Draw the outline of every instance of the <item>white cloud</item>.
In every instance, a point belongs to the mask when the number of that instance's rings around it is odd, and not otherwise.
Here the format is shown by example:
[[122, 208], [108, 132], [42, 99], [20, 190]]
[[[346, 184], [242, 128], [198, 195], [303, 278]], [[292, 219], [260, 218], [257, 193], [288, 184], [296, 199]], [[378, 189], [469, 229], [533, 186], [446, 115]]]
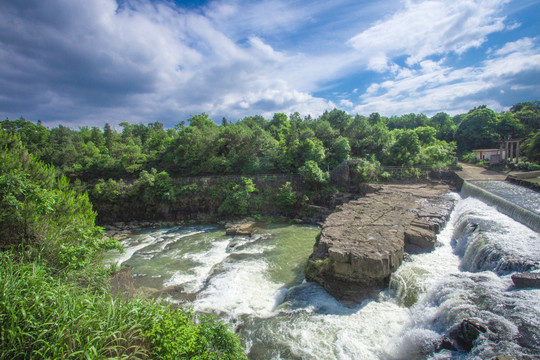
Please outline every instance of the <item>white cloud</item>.
[[[534, 89], [534, 85], [515, 85], [527, 80], [519, 79], [522, 74], [529, 74], [530, 82], [535, 83], [540, 76], [540, 50], [534, 44], [530, 38], [525, 38], [515, 42], [509, 43], [496, 52], [494, 57], [483, 61], [479, 65], [456, 69], [431, 61], [425, 61], [420, 64], [422, 68], [415, 70], [409, 70], [409, 75], [405, 77], [399, 77], [379, 83], [373, 83], [360, 98], [361, 104], [353, 109], [360, 113], [368, 113], [378, 111], [386, 115], [392, 115], [410, 112], [417, 112], [419, 108], [428, 113], [433, 112], [446, 111], [450, 113], [460, 113], [480, 104], [485, 104], [496, 109], [502, 110], [501, 101], [507, 96], [511, 96], [512, 92], [523, 91]], [[540, 92], [536, 90], [537, 97]]]
[[[501, 9], [509, 0], [406, 1], [393, 13], [388, 12], [398, 1], [360, 3], [355, 0], [289, 2], [280, 0], [216, 0], [197, 10], [184, 9], [166, 0], [126, 0], [120, 9], [115, 0], [78, 1], [70, 0], [27, 0], [0, 3], [0, 114], [33, 116], [49, 121], [100, 123], [128, 121], [137, 122], [161, 121], [169, 125], [204, 111], [215, 117], [227, 116], [230, 120], [256, 114], [270, 116], [274, 112], [295, 112], [316, 115], [335, 106], [332, 101], [312, 94], [327, 92], [342, 106], [350, 108], [355, 105], [338, 94], [360, 94], [361, 105], [355, 108], [361, 112], [399, 113], [424, 109], [444, 110], [449, 103], [455, 108], [465, 95], [474, 97], [501, 84], [510, 84], [509, 78], [536, 69], [535, 38], [523, 38], [492, 51], [481, 64], [460, 70], [451, 68], [446, 59], [451, 54], [465, 55], [467, 50], [483, 45], [490, 33], [513, 28], [504, 24]], [[366, 83], [351, 84], [349, 89], [338, 89], [337, 84], [345, 82], [350, 74], [360, 79], [366, 70], [376, 71], [379, 78], [361, 95]], [[371, 14], [391, 13], [376, 23], [360, 17], [363, 12]], [[512, 85], [528, 87], [527, 80]], [[505, 89], [505, 96], [519, 90]]]
[[[41, 118], [65, 123], [74, 120], [89, 122], [103, 120], [115, 123], [126, 120], [146, 122], [155, 119], [169, 123], [203, 111], [213, 115], [241, 116], [302, 108], [308, 113], [323, 111], [328, 106], [328, 101], [314, 97], [291, 82], [287, 77], [299, 65], [291, 60], [299, 56], [277, 51], [260, 37], [251, 34], [246, 42], [236, 42], [216, 24], [213, 18], [200, 13], [183, 10], [165, 2], [151, 3], [147, 0], [131, 0], [118, 10], [115, 0], [102, 0], [87, 2], [52, 0], [46, 4], [38, 0], [30, 0], [34, 4], [0, 4], [0, 41], [0, 61], [7, 66], [0, 68], [0, 78], [5, 90], [0, 92], [0, 111], [37, 114]], [[248, 21], [257, 22], [264, 17], [267, 21], [261, 25], [271, 31], [292, 21], [297, 14], [286, 11], [286, 3], [266, 1], [250, 7], [244, 15]], [[216, 11], [223, 17], [239, 15], [234, 3], [216, 3]], [[16, 88], [21, 93], [26, 93], [26, 102], [13, 97]]]
[[352, 108], [354, 105], [354, 103], [349, 100], [345, 99], [341, 99], [343, 100], [340, 100], [339, 104], [344, 107], [348, 108]]
[[495, 51], [495, 55], [500, 56], [509, 54], [515, 52], [525, 52], [531, 50], [534, 46], [534, 39], [526, 37], [519, 40], [512, 42], [507, 43], [501, 48]]
[[366, 30], [350, 39], [347, 43], [368, 59], [371, 68], [377, 71], [377, 64], [381, 68], [383, 58], [391, 58], [406, 55], [408, 65], [413, 65], [432, 55], [442, 55], [452, 52], [461, 54], [471, 48], [478, 47], [484, 43], [488, 34], [504, 29], [503, 18], [497, 15], [508, 0], [457, 0], [451, 1], [432, 0], [428, 1], [408, 1], [403, 9], [397, 12], [387, 19], [378, 22]]

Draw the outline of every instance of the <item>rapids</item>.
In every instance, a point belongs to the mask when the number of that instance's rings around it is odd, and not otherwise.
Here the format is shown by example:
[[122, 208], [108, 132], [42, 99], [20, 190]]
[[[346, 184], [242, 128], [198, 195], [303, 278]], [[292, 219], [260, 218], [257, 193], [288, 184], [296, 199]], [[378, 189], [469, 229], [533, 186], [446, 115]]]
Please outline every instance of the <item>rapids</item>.
[[[172, 285], [181, 285], [189, 295], [184, 299], [170, 300], [193, 306], [196, 311], [214, 314], [231, 324], [242, 339], [251, 359], [488, 359], [496, 355], [531, 356], [540, 354], [540, 289], [514, 289], [510, 275], [519, 271], [540, 271], [540, 234], [512, 219], [473, 197], [464, 198], [455, 193], [456, 206], [447, 225], [438, 236], [438, 245], [432, 253], [412, 255], [391, 277], [389, 289], [354, 307], [347, 307], [329, 295], [319, 285], [304, 281], [302, 270], [319, 230], [315, 227], [294, 225], [270, 225], [251, 238], [226, 236], [222, 228], [215, 226], [180, 227], [156, 230], [146, 230], [125, 241], [126, 251], [122, 254], [109, 254], [109, 261], [132, 267], [136, 286], [157, 289]], [[485, 323], [489, 330], [478, 338], [469, 354], [463, 350], [439, 350], [440, 341], [465, 319], [473, 318]]]

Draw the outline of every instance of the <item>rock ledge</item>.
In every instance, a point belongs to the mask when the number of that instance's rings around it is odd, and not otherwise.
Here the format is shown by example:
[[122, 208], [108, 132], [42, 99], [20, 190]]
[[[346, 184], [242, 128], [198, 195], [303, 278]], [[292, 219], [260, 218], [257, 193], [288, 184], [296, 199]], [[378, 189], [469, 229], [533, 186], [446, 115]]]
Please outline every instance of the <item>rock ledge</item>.
[[386, 287], [390, 274], [398, 268], [402, 262], [405, 251], [415, 253], [429, 251], [435, 247], [436, 235], [446, 223], [454, 204], [453, 200], [445, 195], [450, 191], [446, 185], [434, 184], [414, 184], [412, 185], [384, 185], [376, 192], [342, 205], [326, 219], [305, 269], [306, 279], [320, 283], [331, 294], [346, 302], [359, 302]]

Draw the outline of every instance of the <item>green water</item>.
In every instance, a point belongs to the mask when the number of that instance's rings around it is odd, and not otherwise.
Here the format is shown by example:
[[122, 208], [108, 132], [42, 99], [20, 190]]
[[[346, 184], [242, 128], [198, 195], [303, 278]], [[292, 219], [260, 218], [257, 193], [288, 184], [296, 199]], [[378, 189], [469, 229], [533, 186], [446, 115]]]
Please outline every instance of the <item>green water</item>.
[[264, 277], [271, 282], [288, 287], [303, 281], [302, 268], [312, 250], [319, 228], [314, 226], [279, 224], [261, 226], [253, 237], [227, 236], [224, 229], [216, 226], [205, 227], [199, 226], [152, 230], [145, 230], [124, 241], [126, 252], [122, 254], [116, 251], [106, 254], [106, 262], [116, 262], [121, 265], [130, 267], [135, 278], [135, 286], [157, 289], [172, 285], [184, 285], [186, 292], [197, 293], [216, 275], [223, 272], [225, 267], [247, 260], [263, 261], [266, 265]]
[[[108, 253], [108, 261], [130, 266], [138, 287], [157, 289], [172, 286], [171, 301], [192, 306], [196, 312], [213, 314], [230, 323], [245, 345], [250, 359], [346, 360], [367, 359], [382, 360], [469, 357], [463, 352], [436, 351], [436, 346], [442, 337], [459, 324], [463, 317], [479, 317], [503, 330], [499, 333], [490, 332], [474, 350], [480, 355], [473, 358], [489, 358], [503, 346], [506, 354], [528, 355], [536, 351], [535, 345], [517, 344], [512, 340], [520, 336], [520, 325], [525, 324], [524, 339], [538, 339], [540, 289], [513, 290], [509, 275], [500, 276], [489, 266], [480, 274], [461, 270], [465, 263], [474, 263], [483, 249], [476, 249], [476, 242], [461, 231], [470, 223], [490, 225], [483, 230], [490, 242], [517, 258], [538, 262], [538, 234], [506, 217], [479, 201], [470, 198], [459, 200], [447, 226], [438, 236], [439, 246], [431, 253], [413, 255], [391, 276], [391, 291], [386, 291], [351, 308], [343, 305], [317, 284], [305, 281], [301, 270], [311, 252], [319, 231], [317, 227], [293, 225], [266, 225], [252, 237], [227, 236], [223, 228], [198, 226], [144, 231], [125, 241], [126, 253]], [[178, 287], [184, 290], [179, 296]]]

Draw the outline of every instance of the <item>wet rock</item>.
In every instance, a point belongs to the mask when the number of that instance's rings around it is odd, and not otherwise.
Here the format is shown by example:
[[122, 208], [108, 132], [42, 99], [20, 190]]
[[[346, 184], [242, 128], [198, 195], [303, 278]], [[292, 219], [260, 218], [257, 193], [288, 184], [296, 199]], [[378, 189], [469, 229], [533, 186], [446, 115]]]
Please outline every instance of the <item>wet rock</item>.
[[423, 228], [413, 223], [404, 233], [405, 251], [409, 253], [416, 253], [434, 249], [436, 242], [436, 233], [432, 230]]
[[305, 272], [306, 278], [319, 283], [330, 293], [343, 301], [361, 301], [386, 287], [390, 274], [398, 268], [403, 260], [406, 246], [411, 253], [434, 248], [436, 233], [449, 215], [453, 205], [452, 201], [442, 195], [450, 190], [446, 185], [414, 184], [412, 185], [388, 185], [381, 187], [379, 191], [351, 201], [337, 208], [335, 212], [329, 215], [322, 226], [321, 234], [308, 261]]
[[174, 286], [170, 286], [163, 288], [155, 293], [155, 295], [162, 297], [169, 297], [176, 298], [183, 294], [184, 290], [183, 286], [179, 285], [172, 285]]
[[519, 345], [525, 348], [533, 349], [540, 354], [540, 333], [539, 329], [529, 324], [524, 324], [518, 327], [519, 333], [518, 341]]
[[513, 274], [511, 277], [514, 284], [516, 288], [540, 288], [540, 273], [536, 273], [528, 272], [527, 273], [523, 273]]
[[447, 336], [443, 336], [440, 341], [436, 346], [436, 352], [438, 352], [444, 350], [456, 351], [458, 350], [453, 340]]
[[251, 236], [255, 233], [256, 229], [256, 226], [254, 222], [243, 222], [239, 223], [232, 223], [226, 224], [226, 235], [237, 236]]
[[519, 360], [519, 359], [513, 356], [509, 355], [498, 355], [496, 356], [491, 358], [490, 360]]
[[472, 349], [477, 338], [482, 334], [486, 333], [488, 330], [487, 326], [478, 320], [474, 319], [464, 319], [461, 323], [450, 330], [450, 337], [454, 339], [459, 346], [461, 348], [468, 352]]

